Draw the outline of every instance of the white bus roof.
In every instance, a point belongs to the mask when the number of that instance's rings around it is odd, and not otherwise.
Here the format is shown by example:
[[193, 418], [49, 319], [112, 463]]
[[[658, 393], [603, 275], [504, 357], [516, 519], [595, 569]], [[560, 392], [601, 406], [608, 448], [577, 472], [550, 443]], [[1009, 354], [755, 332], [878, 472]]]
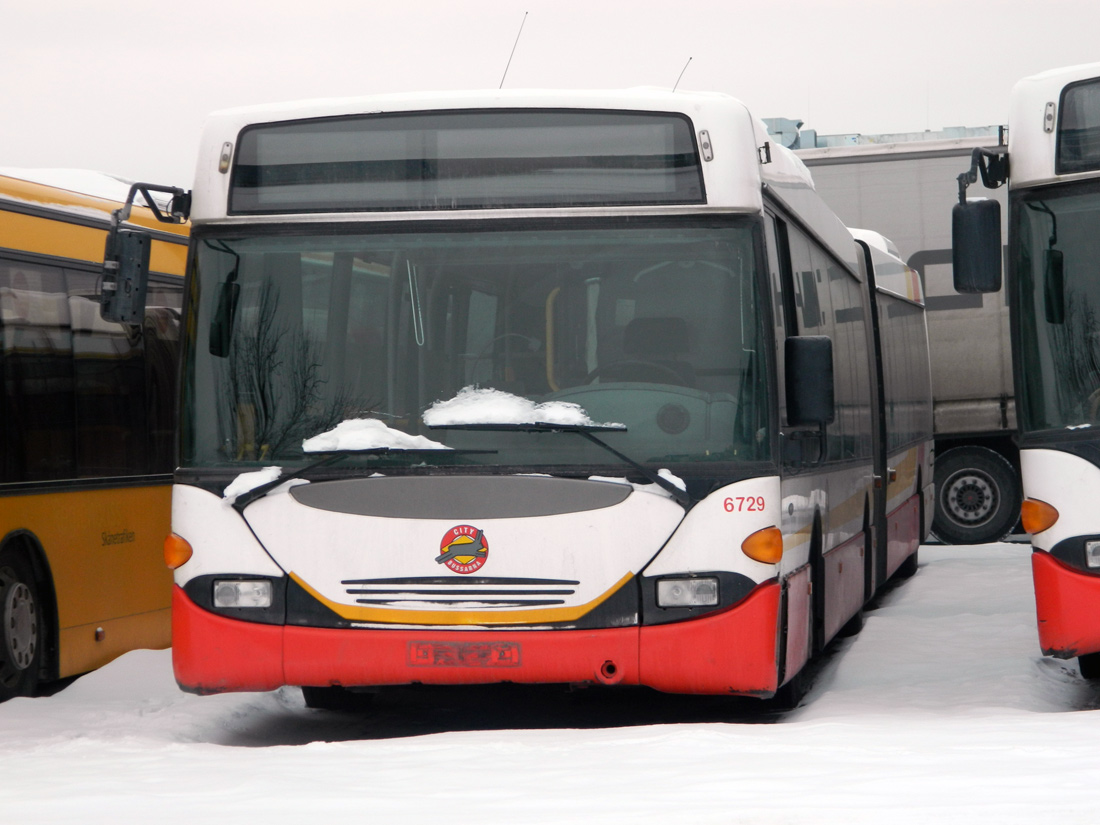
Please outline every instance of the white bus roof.
[[886, 292], [915, 303], [924, 305], [924, 294], [921, 280], [917, 272], [909, 267], [900, 259], [896, 245], [888, 238], [876, 231], [856, 228], [848, 228], [854, 239], [866, 243], [871, 253], [872, 263], [875, 268], [875, 285], [879, 292]]
[[[713, 147], [713, 158], [704, 157], [701, 164], [706, 203], [630, 207], [633, 213], [671, 214], [721, 210], [755, 214], [762, 212], [764, 187], [813, 227], [844, 261], [854, 261], [849, 237], [840, 222], [817, 198], [808, 169], [791, 151], [770, 140], [765, 125], [753, 116], [742, 102], [721, 93], [679, 92], [639, 88], [615, 91], [579, 90], [501, 90], [400, 94], [344, 99], [325, 99], [232, 109], [211, 114], [205, 127], [196, 172], [191, 218], [193, 225], [246, 221], [253, 223], [283, 223], [290, 219], [287, 214], [230, 215], [228, 209], [231, 173], [218, 170], [226, 147], [235, 153], [242, 130], [249, 126], [325, 119], [358, 115], [529, 109], [536, 110], [597, 110], [680, 114], [689, 118], [696, 135], [706, 131]], [[477, 219], [545, 215], [551, 210], [543, 209], [455, 209], [430, 212], [433, 220]], [[295, 222], [362, 221], [365, 212], [319, 212], [293, 215]], [[554, 216], [609, 214], [621, 208], [569, 206], [552, 209]], [[406, 220], [426, 212], [369, 211], [371, 221]], [[764, 143], [770, 143], [770, 161], [762, 162]]]
[[[1061, 104], [1063, 90], [1068, 84], [1100, 77], [1100, 62], [1052, 70], [1023, 79], [1013, 88], [1009, 122], [1010, 128], [1009, 138], [1010, 178], [1013, 187], [1029, 186], [1061, 180], [1083, 179], [1096, 176], [1096, 171], [1060, 176], [1055, 174], [1055, 161], [1059, 116], [1057, 109]], [[1053, 122], [1047, 122], [1048, 115], [1053, 115]]]

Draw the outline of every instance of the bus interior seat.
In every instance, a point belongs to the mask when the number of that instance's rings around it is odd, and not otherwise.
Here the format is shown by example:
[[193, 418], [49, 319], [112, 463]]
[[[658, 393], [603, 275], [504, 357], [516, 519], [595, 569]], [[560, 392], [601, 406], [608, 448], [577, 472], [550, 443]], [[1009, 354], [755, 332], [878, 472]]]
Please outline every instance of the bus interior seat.
[[[610, 365], [602, 373], [603, 380], [629, 381], [633, 380], [674, 384], [687, 387], [695, 387], [696, 379], [693, 365], [682, 358], [690, 350], [688, 325], [683, 317], [645, 317], [632, 319], [626, 326], [623, 333], [623, 345], [624, 361], [619, 365]], [[661, 369], [655, 371], [645, 365], [651, 364]]]

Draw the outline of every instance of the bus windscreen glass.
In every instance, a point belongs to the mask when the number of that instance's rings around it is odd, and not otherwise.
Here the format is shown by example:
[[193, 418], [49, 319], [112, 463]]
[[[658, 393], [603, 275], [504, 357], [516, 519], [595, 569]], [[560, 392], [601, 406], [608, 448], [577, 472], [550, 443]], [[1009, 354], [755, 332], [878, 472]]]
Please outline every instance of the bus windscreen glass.
[[367, 115], [251, 126], [241, 132], [228, 203], [230, 214], [275, 214], [359, 211], [403, 211], [543, 207], [695, 204], [705, 202], [703, 183], [691, 122], [681, 114], [580, 110], [493, 110]]
[[1015, 274], [1011, 285], [1017, 292], [1023, 383], [1017, 386], [1017, 406], [1024, 432], [1094, 428], [1100, 421], [1100, 285], [1095, 276], [1095, 263], [1100, 253], [1100, 241], [1095, 230], [1100, 211], [1100, 192], [1093, 182], [1055, 190], [1037, 190], [1020, 199], [1013, 209], [1014, 260]]
[[[580, 406], [594, 421], [626, 424], [626, 431], [605, 433], [607, 443], [641, 461], [714, 467], [715, 462], [739, 463], [769, 458], [768, 396], [752, 224], [746, 220], [720, 227], [670, 226], [336, 235], [330, 233], [206, 237], [195, 248], [201, 293], [189, 348], [195, 361], [185, 391], [184, 466], [228, 466], [307, 463], [302, 441], [329, 431], [345, 420], [367, 419], [404, 439], [424, 436], [449, 448], [436, 455], [400, 451], [383, 459], [394, 467], [436, 463], [506, 467], [616, 464], [606, 452], [575, 436], [431, 430], [423, 425], [424, 410], [471, 387], [495, 389], [525, 403], [569, 402]], [[223, 285], [231, 280], [240, 288], [234, 318], [218, 320]], [[228, 348], [211, 353], [212, 330], [224, 321], [232, 325]]]

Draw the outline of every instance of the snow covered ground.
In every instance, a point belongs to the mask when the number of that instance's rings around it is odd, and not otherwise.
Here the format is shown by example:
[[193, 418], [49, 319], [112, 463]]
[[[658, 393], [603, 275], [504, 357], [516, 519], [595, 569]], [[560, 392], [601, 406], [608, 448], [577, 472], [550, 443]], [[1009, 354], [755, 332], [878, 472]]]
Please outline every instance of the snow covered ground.
[[824, 664], [804, 706], [789, 714], [768, 713], [749, 700], [660, 696], [652, 693], [496, 688], [384, 693], [372, 710], [356, 716], [305, 709], [298, 691], [200, 697], [179, 693], [172, 679], [169, 652], [136, 651], [48, 698], [14, 700], [0, 706], [0, 811], [5, 822], [160, 823], [444, 822], [449, 823], [1093, 823], [1100, 803], [1100, 689], [1081, 681], [1074, 664], [1038, 656], [1027, 545], [1000, 544], [978, 548], [923, 546], [918, 575], [886, 594], [858, 637], [842, 642]]

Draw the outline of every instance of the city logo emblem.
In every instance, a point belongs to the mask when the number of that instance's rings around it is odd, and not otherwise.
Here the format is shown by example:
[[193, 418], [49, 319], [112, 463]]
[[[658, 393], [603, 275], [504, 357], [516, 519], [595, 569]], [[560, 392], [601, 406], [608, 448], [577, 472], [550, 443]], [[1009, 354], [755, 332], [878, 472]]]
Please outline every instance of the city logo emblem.
[[469, 525], [460, 525], [453, 528], [446, 533], [440, 543], [440, 553], [435, 560], [438, 564], [444, 564], [452, 571], [461, 574], [469, 574], [475, 572], [485, 564], [488, 553], [488, 545], [482, 530]]

